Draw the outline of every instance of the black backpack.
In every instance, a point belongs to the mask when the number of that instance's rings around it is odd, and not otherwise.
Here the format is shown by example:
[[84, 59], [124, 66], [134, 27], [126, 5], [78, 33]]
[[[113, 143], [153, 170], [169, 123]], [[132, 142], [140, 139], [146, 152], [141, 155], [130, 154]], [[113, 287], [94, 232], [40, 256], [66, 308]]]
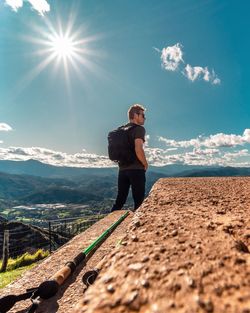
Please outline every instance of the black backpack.
[[119, 162], [120, 165], [127, 165], [132, 164], [135, 160], [136, 158], [134, 142], [130, 134], [130, 131], [136, 127], [138, 126], [136, 125], [123, 125], [112, 131], [108, 133], [108, 153], [110, 160], [114, 161], [115, 162]]

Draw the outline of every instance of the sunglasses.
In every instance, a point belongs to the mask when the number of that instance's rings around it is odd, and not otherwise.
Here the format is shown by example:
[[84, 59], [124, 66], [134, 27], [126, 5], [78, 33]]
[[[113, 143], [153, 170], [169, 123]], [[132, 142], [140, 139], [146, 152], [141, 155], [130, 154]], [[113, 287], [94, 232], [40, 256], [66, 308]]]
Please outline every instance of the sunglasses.
[[141, 116], [145, 119], [146, 118], [144, 113], [136, 113], [139, 115], [143, 115]]

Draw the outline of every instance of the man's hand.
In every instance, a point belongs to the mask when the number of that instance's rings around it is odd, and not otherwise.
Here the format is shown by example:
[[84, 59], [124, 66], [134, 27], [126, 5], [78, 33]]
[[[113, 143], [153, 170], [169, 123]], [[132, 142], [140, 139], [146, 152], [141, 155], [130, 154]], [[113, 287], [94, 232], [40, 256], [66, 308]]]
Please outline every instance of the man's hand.
[[144, 167], [145, 171], [148, 169], [148, 165], [145, 155], [143, 147], [143, 140], [139, 138], [138, 138], [136, 139], [135, 140], [135, 149], [136, 155], [137, 157]]

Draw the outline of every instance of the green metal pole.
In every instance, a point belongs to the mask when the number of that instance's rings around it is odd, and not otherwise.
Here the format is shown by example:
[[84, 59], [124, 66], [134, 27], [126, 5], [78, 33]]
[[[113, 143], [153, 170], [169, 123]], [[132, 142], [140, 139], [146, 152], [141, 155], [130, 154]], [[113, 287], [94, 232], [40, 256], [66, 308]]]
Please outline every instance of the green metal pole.
[[128, 216], [129, 212], [127, 212], [124, 214], [114, 223], [105, 231], [91, 244], [82, 252], [86, 255], [95, 247], [95, 246], [99, 244], [102, 240], [106, 236], [118, 225]]

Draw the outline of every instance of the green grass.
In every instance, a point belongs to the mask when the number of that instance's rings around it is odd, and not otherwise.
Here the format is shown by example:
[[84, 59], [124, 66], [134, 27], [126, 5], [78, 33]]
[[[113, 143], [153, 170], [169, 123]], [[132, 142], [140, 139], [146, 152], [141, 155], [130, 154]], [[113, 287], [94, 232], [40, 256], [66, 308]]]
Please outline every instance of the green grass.
[[[7, 271], [3, 273], [0, 273], [0, 288], [4, 287], [22, 275], [23, 272], [33, 267], [37, 261], [43, 259], [49, 255], [49, 252], [41, 249], [40, 249], [36, 251], [36, 253], [32, 255], [28, 253], [26, 253], [14, 259], [11, 258], [8, 260]], [[0, 267], [1, 269], [2, 262], [1, 260], [0, 263]]]
[[26, 253], [20, 256], [15, 259], [9, 259], [8, 262], [7, 270], [10, 271], [18, 268], [21, 267], [29, 265], [42, 259], [43, 259], [49, 255], [49, 252], [41, 249], [40, 249], [36, 251], [36, 253], [32, 255], [26, 252]]
[[35, 263], [33, 263], [33, 264], [10, 271], [8, 271], [4, 273], [0, 273], [0, 289], [5, 287], [6, 286], [10, 283], [12, 282], [22, 275], [25, 271], [30, 269], [35, 266]]

